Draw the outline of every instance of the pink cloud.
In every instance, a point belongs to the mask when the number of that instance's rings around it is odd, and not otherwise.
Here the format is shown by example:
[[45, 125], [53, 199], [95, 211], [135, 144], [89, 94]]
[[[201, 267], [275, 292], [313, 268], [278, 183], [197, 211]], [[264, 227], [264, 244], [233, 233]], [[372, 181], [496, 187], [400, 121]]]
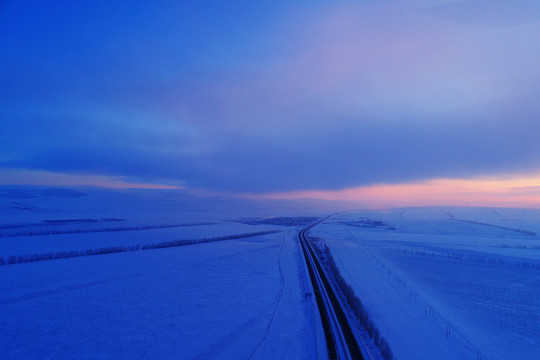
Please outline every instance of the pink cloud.
[[0, 169], [0, 185], [24, 185], [47, 186], [94, 186], [118, 189], [134, 188], [145, 189], [181, 189], [184, 187], [151, 183], [132, 182], [120, 179], [115, 177], [103, 175], [78, 175], [52, 172], [21, 169]]

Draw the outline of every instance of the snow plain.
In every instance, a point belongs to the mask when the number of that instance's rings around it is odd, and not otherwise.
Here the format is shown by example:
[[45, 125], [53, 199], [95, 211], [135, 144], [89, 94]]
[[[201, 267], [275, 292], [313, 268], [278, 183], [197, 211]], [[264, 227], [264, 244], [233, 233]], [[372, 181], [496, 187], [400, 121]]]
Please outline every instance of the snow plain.
[[[284, 208], [251, 203], [193, 199], [173, 193], [64, 189], [7, 189], [0, 189], [1, 234], [17, 231], [80, 230], [177, 224], [189, 226], [108, 232], [88, 232], [0, 238], [0, 257], [111, 246], [153, 243], [181, 239], [198, 239], [268, 230], [281, 231], [261, 236], [171, 248], [117, 253], [0, 266], [0, 346], [2, 359], [97, 359], [104, 358], [161, 359], [313, 359], [321, 356], [316, 344], [317, 332], [312, 303], [306, 299], [307, 284], [295, 234], [302, 226], [240, 223], [239, 219], [275, 216], [321, 216], [330, 212], [302, 204]], [[357, 211], [338, 214], [311, 230], [311, 234], [325, 239], [343, 276], [349, 282], [392, 349], [396, 359], [540, 359], [540, 212], [535, 210], [460, 208], [418, 208], [381, 211]], [[43, 220], [91, 219], [83, 222], [43, 224]]]
[[0, 238], [0, 249], [3, 254], [21, 254], [142, 243], [151, 243], [180, 239], [195, 239], [268, 230], [281, 230], [276, 233], [246, 238], [162, 249], [156, 249], [15, 264], [0, 266], [0, 359], [109, 359], [113, 358], [154, 359], [315, 359], [317, 354], [313, 306], [305, 299], [306, 284], [296, 239], [296, 227], [273, 225], [249, 225], [230, 221], [254, 212], [208, 212], [178, 211], [178, 207], [167, 207], [171, 202], [153, 201], [153, 206], [133, 209], [133, 199], [110, 196], [95, 201], [95, 195], [66, 198], [56, 193], [45, 198], [39, 195], [24, 198], [4, 197], [2, 206], [6, 212], [2, 224], [8, 227], [3, 232], [13, 231], [12, 225], [33, 228], [68, 228], [76, 229], [109, 225], [104, 223], [77, 223], [49, 226], [34, 226], [44, 219], [100, 219], [105, 216], [127, 220], [113, 225], [209, 222], [205, 225], [161, 229], [8, 237]]
[[[86, 232], [70, 234], [41, 235], [33, 236], [21, 236], [0, 238], [0, 257], [6, 258], [11, 255], [27, 255], [37, 253], [44, 253], [60, 251], [81, 250], [111, 246], [145, 244], [149, 244], [180, 239], [192, 239], [211, 238], [276, 229], [276, 227], [262, 225], [258, 226], [224, 221], [218, 221], [205, 225], [190, 225], [166, 228], [156, 228], [141, 230], [134, 230], [103, 232]], [[71, 225], [74, 230], [89, 230], [87, 225]], [[40, 230], [57, 230], [56, 226], [50, 226], [45, 229], [41, 228]]]
[[310, 327], [310, 313], [304, 302], [297, 258], [297, 250], [293, 231], [239, 240], [233, 240], [189, 246], [1, 266], [0, 299], [2, 310], [0, 346], [3, 359], [58, 358], [96, 359], [101, 358], [162, 359], [259, 358], [313, 358], [314, 341]]
[[[313, 235], [324, 238], [342, 274], [362, 301], [382, 334], [388, 340], [396, 359], [539, 359], [540, 352], [540, 237], [518, 231], [522, 229], [536, 230], [539, 224], [530, 210], [519, 211], [515, 209], [429, 209], [405, 209], [381, 212], [352, 212], [335, 217], [310, 231]], [[392, 227], [366, 225], [365, 218], [379, 220]], [[456, 221], [456, 217], [476, 223]], [[512, 225], [508, 226], [508, 217], [512, 217]], [[524, 215], [524, 221], [520, 221], [520, 214]]]

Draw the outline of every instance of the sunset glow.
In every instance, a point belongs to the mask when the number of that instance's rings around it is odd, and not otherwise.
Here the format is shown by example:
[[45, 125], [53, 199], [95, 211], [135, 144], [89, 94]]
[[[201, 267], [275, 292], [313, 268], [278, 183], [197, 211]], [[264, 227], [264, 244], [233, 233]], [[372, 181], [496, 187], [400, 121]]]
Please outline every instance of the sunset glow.
[[116, 189], [182, 189], [182, 187], [178, 186], [127, 181], [116, 177], [101, 175], [78, 175], [58, 173], [44, 171], [18, 170], [0, 170], [0, 186], [5, 185], [22, 185], [45, 186], [92, 186]]
[[383, 184], [361, 187], [357, 187], [334, 191], [306, 191], [266, 194], [261, 197], [272, 199], [296, 199], [309, 198], [329, 200], [348, 201], [367, 207], [376, 208], [384, 208], [398, 206], [436, 206], [440, 205], [457, 206], [480, 206], [540, 208], [540, 176], [536, 177], [520, 177], [504, 179], [436, 179], [425, 181], [400, 184]]

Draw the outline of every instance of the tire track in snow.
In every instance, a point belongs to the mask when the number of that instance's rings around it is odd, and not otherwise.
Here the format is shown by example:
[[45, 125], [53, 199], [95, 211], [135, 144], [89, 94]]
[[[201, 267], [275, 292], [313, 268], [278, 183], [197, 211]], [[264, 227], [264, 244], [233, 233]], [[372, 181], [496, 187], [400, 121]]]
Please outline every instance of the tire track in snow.
[[278, 300], [275, 307], [269, 324], [267, 327], [266, 332], [262, 340], [254, 352], [249, 359], [252, 360], [258, 352], [262, 347], [262, 345], [267, 341], [268, 335], [270, 331], [283, 296], [285, 286], [285, 282], [281, 263], [281, 259], [283, 250], [285, 243], [285, 233], [283, 236], [281, 246], [278, 258], [278, 265], [280, 276], [281, 287]]

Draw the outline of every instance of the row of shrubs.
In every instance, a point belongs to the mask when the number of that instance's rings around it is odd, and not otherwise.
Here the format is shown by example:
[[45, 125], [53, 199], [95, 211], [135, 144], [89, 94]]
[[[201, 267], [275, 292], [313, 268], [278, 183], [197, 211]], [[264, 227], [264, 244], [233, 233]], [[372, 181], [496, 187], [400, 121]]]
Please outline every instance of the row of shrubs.
[[0, 238], [10, 237], [31, 236], [51, 235], [68, 234], [90, 233], [105, 232], [131, 231], [136, 230], [145, 230], [191, 226], [207, 225], [211, 225], [214, 223], [204, 223], [176, 224], [155, 225], [151, 225], [124, 227], [99, 228], [91, 229], [65, 229], [59, 230], [37, 231], [31, 231], [11, 233], [0, 233]]
[[42, 220], [42, 222], [36, 223], [9, 223], [0, 225], [0, 229], [11, 229], [29, 227], [46, 227], [62, 225], [79, 224], [93, 223], [106, 222], [118, 222], [125, 221], [125, 219], [117, 218], [109, 218], [93, 219], [89, 218], [85, 219], [79, 219], [70, 219], [48, 220]]
[[38, 261], [54, 260], [58, 259], [114, 253], [165, 248], [176, 247], [195, 244], [212, 242], [251, 237], [279, 232], [275, 229], [270, 231], [264, 231], [249, 233], [230, 235], [218, 237], [199, 239], [177, 240], [141, 245], [140, 244], [132, 245], [113, 246], [91, 249], [67, 251], [53, 252], [41, 254], [36, 254], [12, 256], [5, 258], [0, 257], [0, 265], [6, 265]]
[[340, 272], [328, 247], [324, 246], [326, 257], [326, 264], [336, 283], [343, 296], [356, 317], [372, 339], [373, 339], [376, 345], [379, 349], [382, 355], [385, 360], [393, 360], [393, 355], [391, 349], [386, 339], [382, 336], [362, 304], [361, 300], [357, 297], [352, 288], [343, 277]]
[[272, 225], [295, 226], [306, 226], [320, 219], [316, 217], [272, 217], [270, 218], [261, 219], [245, 218], [237, 221], [244, 224], [253, 225]]
[[460, 219], [453, 219], [453, 220], [461, 222], [468, 223], [496, 228], [515, 232], [520, 233], [527, 235], [533, 236], [537, 236], [536, 232], [520, 229], [497, 225], [486, 223], [476, 221]]
[[540, 269], [540, 262], [519, 261], [507, 260], [501, 257], [495, 257], [475, 255], [468, 255], [445, 253], [421, 250], [414, 250], [407, 249], [395, 248], [391, 250], [395, 252], [400, 252], [406, 254], [413, 254], [415, 255], [442, 258], [467, 262], [472, 263], [482, 263], [504, 265], [510, 266], [512, 265], [518, 268]]

